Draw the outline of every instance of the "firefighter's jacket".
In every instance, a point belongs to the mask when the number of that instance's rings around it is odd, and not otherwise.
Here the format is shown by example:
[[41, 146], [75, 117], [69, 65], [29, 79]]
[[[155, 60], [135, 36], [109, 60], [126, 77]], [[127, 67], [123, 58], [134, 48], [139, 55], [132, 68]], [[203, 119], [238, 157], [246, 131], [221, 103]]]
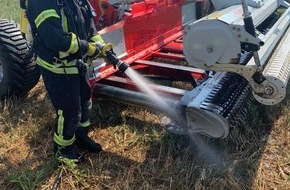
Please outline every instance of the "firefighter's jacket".
[[95, 41], [103, 42], [101, 36], [97, 33], [88, 9], [84, 2], [85, 0], [29, 0], [27, 10], [27, 16], [32, 29], [34, 38], [33, 45], [33, 49], [37, 56], [37, 64], [55, 73], [62, 74], [78, 74], [78, 70], [76, 66], [76, 61], [82, 57], [88, 50], [88, 41]]

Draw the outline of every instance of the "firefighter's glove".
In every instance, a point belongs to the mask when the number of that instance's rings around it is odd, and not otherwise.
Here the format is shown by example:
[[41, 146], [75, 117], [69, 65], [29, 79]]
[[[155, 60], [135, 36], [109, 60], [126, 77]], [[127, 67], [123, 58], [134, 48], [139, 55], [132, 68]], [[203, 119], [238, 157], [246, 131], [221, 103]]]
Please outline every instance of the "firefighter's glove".
[[106, 43], [108, 44], [102, 43], [97, 43], [97, 45], [101, 51], [101, 55], [105, 58], [107, 57], [107, 52], [109, 51], [113, 51], [113, 44], [111, 43]]
[[101, 51], [97, 45], [96, 43], [90, 42], [88, 44], [88, 49], [86, 53], [86, 54], [88, 57], [89, 58], [93, 60], [99, 57], [101, 53]]
[[112, 64], [113, 64], [115, 69], [116, 69], [116, 64], [110, 59], [108, 58], [110, 57], [109, 54], [113, 54], [115, 58], [116, 56], [116, 55], [113, 50], [113, 44], [111, 43], [96, 42], [96, 43], [98, 47], [101, 51], [101, 55], [104, 59], [104, 61], [105, 61], [107, 65]]

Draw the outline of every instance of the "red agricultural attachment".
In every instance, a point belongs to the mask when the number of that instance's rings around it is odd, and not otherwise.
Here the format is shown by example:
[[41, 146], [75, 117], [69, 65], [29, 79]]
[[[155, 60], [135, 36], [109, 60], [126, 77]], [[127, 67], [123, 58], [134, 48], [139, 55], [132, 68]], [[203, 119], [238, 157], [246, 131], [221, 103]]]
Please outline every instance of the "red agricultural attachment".
[[[285, 46], [289, 45], [289, 35], [287, 31], [289, 26], [289, 4], [283, 1], [268, 0], [264, 1], [252, 1], [248, 3], [244, 1], [211, 1], [210, 8], [207, 1], [162, 0], [128, 1], [119, 0], [105, 1], [90, 1], [97, 12], [96, 25], [105, 40], [113, 43], [116, 54], [132, 68], [144, 77], [151, 79], [148, 85], [153, 89], [174, 108], [178, 109], [178, 114], [187, 125], [182, 125], [174, 119], [167, 123], [170, 131], [177, 133], [185, 133], [192, 132], [201, 133], [216, 138], [224, 138], [229, 134], [230, 126], [243, 125], [247, 113], [246, 108], [247, 104], [251, 99], [251, 89], [255, 98], [262, 103], [273, 105], [280, 102], [285, 97], [285, 88], [289, 78], [289, 47], [286, 51], [286, 56], [281, 55], [281, 51], [285, 51]], [[98, 59], [94, 64], [90, 79], [95, 97], [104, 97], [131, 104], [149, 107], [156, 109], [148, 94], [142, 92], [131, 79], [111, 66], [107, 65]], [[204, 12], [211, 9], [215, 10], [210, 14], [201, 18]], [[281, 64], [277, 65], [276, 59], [281, 60]], [[286, 71], [279, 75], [285, 67]], [[277, 30], [281, 31], [278, 36]], [[282, 43], [286, 41], [286, 45]]]

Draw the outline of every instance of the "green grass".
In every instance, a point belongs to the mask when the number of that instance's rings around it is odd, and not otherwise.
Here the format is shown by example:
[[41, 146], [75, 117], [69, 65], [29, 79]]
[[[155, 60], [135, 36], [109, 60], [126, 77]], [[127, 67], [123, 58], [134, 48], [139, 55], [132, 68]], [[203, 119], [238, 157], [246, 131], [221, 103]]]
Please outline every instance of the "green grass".
[[18, 173], [12, 174], [8, 177], [11, 179], [9, 179], [10, 183], [14, 185], [15, 187], [19, 187], [20, 189], [27, 190], [35, 189], [37, 186], [42, 180], [47, 173], [48, 171], [43, 169], [35, 171], [34, 171], [29, 168], [26, 171], [24, 168]]
[[0, 19], [5, 19], [12, 20], [19, 23], [20, 19], [20, 13], [19, 0], [1, 0], [1, 4]]

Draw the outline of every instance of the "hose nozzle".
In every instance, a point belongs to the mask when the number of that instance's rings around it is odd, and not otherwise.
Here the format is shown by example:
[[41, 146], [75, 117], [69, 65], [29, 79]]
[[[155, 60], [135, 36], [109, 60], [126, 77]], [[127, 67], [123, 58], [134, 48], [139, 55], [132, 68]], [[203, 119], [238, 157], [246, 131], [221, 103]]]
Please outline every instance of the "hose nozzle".
[[119, 61], [116, 65], [116, 66], [120, 71], [124, 73], [127, 68], [129, 67], [128, 64], [122, 61]]
[[129, 66], [128, 64], [124, 62], [117, 58], [116, 54], [111, 50], [110, 50], [106, 52], [107, 59], [116, 67], [122, 72], [124, 73], [125, 71]]

